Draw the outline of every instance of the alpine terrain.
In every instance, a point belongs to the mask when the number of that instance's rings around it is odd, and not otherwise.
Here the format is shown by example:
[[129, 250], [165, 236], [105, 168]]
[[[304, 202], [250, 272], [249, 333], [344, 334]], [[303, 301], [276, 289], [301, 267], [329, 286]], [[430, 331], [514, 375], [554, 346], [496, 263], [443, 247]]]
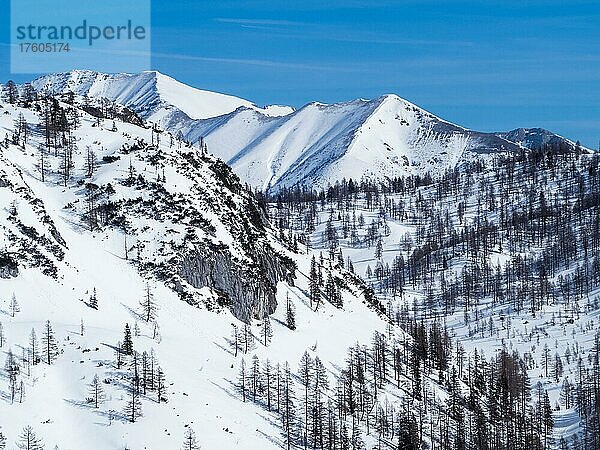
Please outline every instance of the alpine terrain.
[[311, 103], [297, 110], [284, 106], [260, 107], [245, 99], [194, 89], [157, 72], [113, 75], [84, 71], [48, 75], [20, 86], [4, 84], [0, 106], [0, 349], [0, 449], [312, 449], [345, 450], [480, 449], [485, 450], [600, 449], [600, 159], [594, 151], [540, 128], [493, 133], [476, 132], [450, 123], [394, 95], [335, 104]]

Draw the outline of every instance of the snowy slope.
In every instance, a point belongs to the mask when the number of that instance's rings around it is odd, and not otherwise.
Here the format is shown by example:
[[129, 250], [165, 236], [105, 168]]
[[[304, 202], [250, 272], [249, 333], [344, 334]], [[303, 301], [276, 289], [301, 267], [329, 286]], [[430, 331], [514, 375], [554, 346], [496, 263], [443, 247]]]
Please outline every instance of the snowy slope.
[[251, 102], [232, 96], [194, 88], [156, 71], [149, 71], [136, 74], [107, 74], [90, 71], [75, 70], [70, 72], [43, 76], [32, 83], [36, 90], [51, 93], [64, 93], [70, 91], [78, 95], [96, 98], [106, 98], [128, 107], [144, 117], [159, 123], [167, 121], [181, 113], [189, 119], [201, 119], [219, 116], [230, 112], [240, 107], [256, 108], [266, 114], [279, 115], [289, 113], [291, 109], [286, 107], [271, 106], [263, 109], [254, 106]]
[[275, 191], [282, 187], [300, 184], [322, 188], [344, 178], [360, 179], [364, 177], [381, 179], [426, 172], [441, 173], [483, 154], [494, 154], [530, 148], [541, 142], [563, 141], [566, 146], [573, 147], [574, 143], [541, 129], [527, 130], [527, 138], [516, 130], [505, 133], [484, 133], [466, 129], [443, 120], [395, 95], [385, 95], [376, 99], [333, 104], [310, 103], [295, 112], [292, 108], [278, 106], [259, 108], [245, 100], [192, 88], [157, 72], [147, 72], [135, 75], [110, 75], [91, 72], [74, 71], [66, 74], [49, 75], [34, 81], [34, 87], [55, 92], [72, 92], [96, 98], [106, 97], [130, 108], [145, 118], [176, 134], [180, 133], [192, 143], [204, 138], [215, 155], [227, 162], [244, 181], [257, 188]]
[[275, 118], [265, 116], [258, 111], [241, 108], [225, 116], [188, 123], [182, 122], [172, 124], [168, 127], [194, 141], [203, 136], [212, 151], [227, 162], [242, 179], [252, 185], [266, 190], [299, 184], [322, 187], [344, 178], [381, 178], [428, 172], [440, 173], [482, 153], [517, 151], [519, 146], [493, 134], [475, 132], [450, 124], [394, 95], [387, 95], [372, 101], [362, 100], [330, 105], [311, 103], [289, 115]]
[[[289, 361], [295, 366], [306, 348], [315, 347], [331, 372], [336, 372], [347, 348], [357, 341], [368, 341], [373, 330], [385, 331], [385, 322], [364, 303], [360, 289], [350, 283], [343, 292], [344, 310], [325, 304], [316, 313], [308, 304], [306, 296], [310, 257], [290, 252], [276, 240], [269, 225], [257, 216], [251, 200], [230, 172], [211, 156], [200, 157], [196, 149], [180, 145], [170, 146], [168, 138], [151, 147], [151, 130], [122, 122], [100, 121], [81, 112], [80, 125], [74, 134], [78, 146], [73, 155], [73, 172], [65, 187], [59, 172], [61, 156], [46, 155], [46, 181], [40, 180], [38, 116], [31, 110], [0, 103], [0, 136], [12, 134], [15, 120], [21, 112], [31, 128], [26, 146], [3, 144], [0, 153], [0, 237], [2, 245], [0, 296], [0, 318], [4, 335], [0, 353], [5, 358], [10, 350], [19, 358], [23, 394], [11, 401], [6, 370], [0, 369], [0, 429], [12, 447], [24, 427], [30, 424], [48, 448], [113, 450], [119, 448], [180, 449], [186, 427], [194, 428], [202, 448], [280, 448], [279, 428], [271, 415], [261, 414], [254, 405], [241, 403], [235, 387], [240, 356], [236, 358], [228, 348], [232, 324], [243, 325], [230, 311], [240, 315], [231, 305], [221, 303], [223, 291], [214, 272], [212, 281], [196, 288], [185, 278], [182, 256], [207, 244], [215, 255], [221, 253], [233, 268], [219, 266], [219, 274], [231, 269], [239, 279], [251, 273], [259, 281], [270, 269], [260, 255], [287, 259], [297, 265], [293, 280], [278, 280], [273, 304], [263, 299], [273, 314], [273, 339], [268, 348], [260, 344], [248, 355], [268, 356], [274, 364]], [[153, 352], [166, 375], [168, 403], [158, 402], [154, 390], [141, 397], [143, 417], [131, 424], [124, 415], [132, 362], [118, 368], [115, 361], [115, 345], [122, 340], [125, 322], [141, 331], [133, 338], [136, 352]], [[54, 364], [27, 364], [30, 330], [34, 329], [41, 341], [45, 320], [50, 320], [60, 352]], [[119, 212], [90, 231], [87, 192], [92, 184], [102, 193], [97, 204], [114, 204]], [[140, 303], [148, 282], [158, 307], [156, 326], [140, 317]], [[96, 373], [102, 381], [107, 400], [96, 409], [87, 401], [89, 384]], [[293, 332], [285, 326], [285, 298], [289, 295], [297, 308], [297, 329]], [[99, 162], [92, 176], [85, 175], [86, 147], [94, 149]], [[259, 336], [261, 320], [249, 319], [253, 335]], [[87, 305], [95, 288], [99, 305], [97, 311]], [[20, 307], [13, 318], [9, 308], [13, 293]], [[266, 311], [247, 305], [258, 318]], [[258, 285], [246, 290], [260, 296]], [[333, 326], [337, 339], [328, 339]]]

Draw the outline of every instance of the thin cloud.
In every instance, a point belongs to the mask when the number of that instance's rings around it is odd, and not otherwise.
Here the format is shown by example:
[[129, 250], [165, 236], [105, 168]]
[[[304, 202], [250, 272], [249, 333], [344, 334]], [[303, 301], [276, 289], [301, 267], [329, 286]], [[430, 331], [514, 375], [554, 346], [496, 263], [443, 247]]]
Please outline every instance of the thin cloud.
[[[333, 26], [329, 26], [321, 24], [273, 19], [218, 18], [214, 20], [223, 23], [239, 24], [241, 28], [265, 31], [269, 31], [281, 38], [304, 39], [338, 42], [360, 43], [390, 45], [402, 45], [425, 46], [429, 45], [444, 46], [452, 45], [455, 46], [471, 46], [475, 43], [468, 41], [403, 38], [392, 37], [388, 34], [381, 34], [363, 35], [365, 34], [349, 35], [355, 31]], [[293, 31], [285, 27], [303, 27], [302, 32]]]
[[233, 18], [216, 18], [216, 22], [229, 23], [243, 25], [259, 25], [282, 26], [299, 26], [306, 25], [305, 23], [293, 21], [272, 19], [255, 19]]
[[290, 69], [317, 70], [342, 71], [352, 71], [350, 68], [338, 65], [322, 65], [306, 63], [289, 63], [285, 62], [261, 59], [228, 58], [199, 56], [165, 53], [152, 53], [152, 56], [161, 58], [187, 61], [210, 62], [230, 64], [255, 66]]

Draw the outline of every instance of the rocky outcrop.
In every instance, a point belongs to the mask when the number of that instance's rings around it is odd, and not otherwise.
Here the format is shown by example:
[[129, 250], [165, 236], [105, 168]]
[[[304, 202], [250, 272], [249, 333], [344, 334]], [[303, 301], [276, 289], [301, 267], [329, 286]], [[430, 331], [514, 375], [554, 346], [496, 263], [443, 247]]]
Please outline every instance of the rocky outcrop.
[[236, 317], [245, 322], [249, 322], [252, 318], [261, 319], [266, 315], [272, 314], [277, 306], [276, 297], [277, 283], [284, 280], [292, 285], [295, 274], [295, 265], [292, 260], [278, 253], [266, 243], [255, 245], [253, 249], [253, 259], [249, 261], [235, 261], [225, 247], [202, 248], [189, 253], [182, 260], [179, 275], [191, 285], [196, 288], [209, 287], [216, 291], [222, 299], [223, 304], [228, 306]]

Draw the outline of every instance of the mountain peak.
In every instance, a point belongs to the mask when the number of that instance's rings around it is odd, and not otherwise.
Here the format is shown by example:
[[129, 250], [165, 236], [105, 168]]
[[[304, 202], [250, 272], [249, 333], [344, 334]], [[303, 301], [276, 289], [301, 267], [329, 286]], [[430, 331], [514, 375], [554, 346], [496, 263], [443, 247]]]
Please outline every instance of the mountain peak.
[[190, 119], [206, 119], [230, 113], [240, 107], [254, 108], [268, 115], [278, 115], [290, 113], [293, 109], [280, 107], [261, 109], [248, 100], [225, 94], [194, 88], [158, 71], [153, 70], [132, 74], [124, 73], [110, 74], [84, 70], [74, 70], [69, 72], [46, 75], [33, 81], [34, 87], [39, 91], [58, 93], [71, 91], [78, 95], [110, 99], [134, 110], [145, 118], [161, 123], [167, 114], [169, 123], [174, 116], [180, 117], [182, 113]]
[[575, 148], [575, 144], [546, 130], [522, 128], [503, 133], [486, 133], [470, 130], [442, 119], [391, 92], [371, 100], [360, 99], [330, 104], [311, 102], [296, 111], [289, 107], [276, 106], [261, 108], [247, 100], [229, 95], [197, 89], [155, 70], [132, 74], [107, 74], [83, 70], [75, 70], [67, 73], [50, 75], [34, 80], [34, 87], [55, 92], [71, 91], [79, 95], [108, 98], [131, 109], [144, 118], [152, 121], [174, 134], [181, 134], [192, 143], [204, 137], [212, 152], [231, 165], [244, 182], [263, 189], [276, 189], [297, 184], [324, 186], [343, 178], [392, 178], [401, 175], [430, 172], [437, 173], [450, 169], [480, 155], [519, 151], [525, 148], [537, 148], [547, 144]]

